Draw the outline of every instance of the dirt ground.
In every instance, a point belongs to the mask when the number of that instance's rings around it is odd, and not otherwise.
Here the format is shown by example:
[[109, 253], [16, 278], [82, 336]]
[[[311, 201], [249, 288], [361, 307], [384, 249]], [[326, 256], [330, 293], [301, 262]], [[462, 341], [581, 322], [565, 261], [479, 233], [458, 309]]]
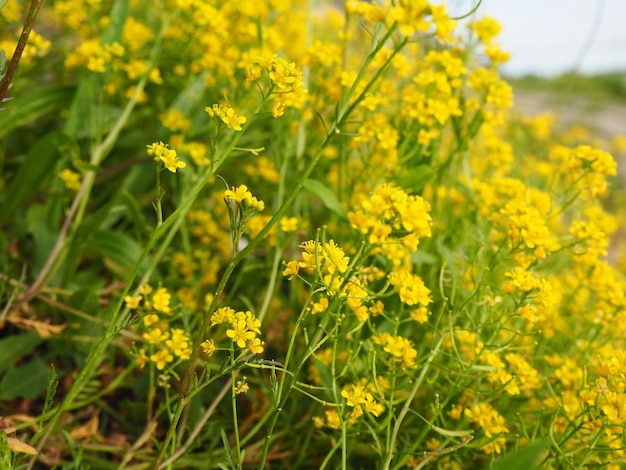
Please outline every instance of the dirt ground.
[[[533, 116], [545, 112], [551, 112], [556, 115], [556, 127], [562, 129], [575, 125], [583, 125], [591, 131], [592, 135], [597, 136], [609, 143], [617, 135], [626, 136], [626, 105], [621, 103], [595, 103], [582, 97], [576, 98], [555, 95], [553, 92], [519, 90], [514, 90], [515, 108], [524, 113]], [[609, 250], [609, 260], [613, 263], [626, 260], [626, 227], [622, 226], [613, 236]], [[619, 181], [622, 188], [626, 188], [626, 159], [618, 159], [618, 167]]]
[[583, 97], [578, 98], [569, 96], [562, 96], [556, 95], [552, 92], [542, 91], [531, 91], [514, 89], [515, 107], [528, 114], [533, 115], [549, 111], [555, 113], [557, 117], [557, 125], [562, 126], [567, 126], [575, 124], [581, 124], [593, 131], [597, 132], [599, 136], [609, 139], [619, 134], [626, 135], [626, 105], [621, 103], [596, 103]]
[[[556, 117], [556, 126], [561, 129], [576, 125], [582, 125], [590, 130], [592, 134], [597, 136], [608, 142], [618, 135], [626, 136], [626, 104], [606, 102], [598, 103], [583, 97], [559, 96], [553, 92], [545, 91], [533, 91], [514, 89], [514, 96], [515, 108], [526, 114], [533, 116], [545, 112], [553, 112]], [[622, 183], [626, 186], [626, 161], [617, 162]]]

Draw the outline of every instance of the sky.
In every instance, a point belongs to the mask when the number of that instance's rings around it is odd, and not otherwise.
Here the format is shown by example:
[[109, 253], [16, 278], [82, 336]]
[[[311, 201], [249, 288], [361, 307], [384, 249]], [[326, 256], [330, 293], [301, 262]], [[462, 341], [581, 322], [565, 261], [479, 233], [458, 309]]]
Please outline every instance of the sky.
[[[581, 73], [588, 74], [617, 71], [626, 71], [626, 0], [483, 0], [478, 11], [479, 16], [488, 15], [497, 19], [504, 27], [499, 39], [503, 49], [511, 53], [511, 60], [501, 68], [503, 74], [516, 76], [530, 74], [545, 76], [552, 76], [575, 70]], [[446, 4], [452, 16], [466, 13], [474, 5], [476, 0], [447, 0]]]

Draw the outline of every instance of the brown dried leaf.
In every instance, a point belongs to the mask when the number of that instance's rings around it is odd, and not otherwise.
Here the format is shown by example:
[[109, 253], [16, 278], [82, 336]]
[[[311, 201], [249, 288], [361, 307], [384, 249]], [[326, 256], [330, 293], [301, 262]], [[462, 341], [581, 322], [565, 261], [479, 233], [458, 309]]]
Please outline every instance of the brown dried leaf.
[[13, 452], [17, 452], [24, 453], [30, 455], [38, 455], [38, 451], [33, 447], [23, 442], [18, 439], [11, 437], [6, 437], [9, 445], [9, 449]]
[[19, 327], [20, 326], [29, 329], [35, 330], [42, 338], [46, 339], [53, 335], [59, 335], [67, 326], [67, 324], [59, 325], [53, 325], [35, 320], [20, 317], [20, 316], [14, 314], [9, 316], [9, 321], [13, 324]]
[[99, 421], [99, 413], [95, 413], [86, 423], [76, 428], [75, 428], [69, 433], [71, 437], [75, 440], [79, 440], [83, 439], [87, 440], [91, 438], [96, 435], [98, 431]]

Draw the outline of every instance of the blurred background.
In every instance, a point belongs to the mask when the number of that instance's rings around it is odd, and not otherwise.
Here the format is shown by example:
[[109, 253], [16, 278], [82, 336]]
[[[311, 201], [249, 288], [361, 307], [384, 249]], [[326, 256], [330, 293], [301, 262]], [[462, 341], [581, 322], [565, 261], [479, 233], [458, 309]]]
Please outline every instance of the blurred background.
[[[478, 17], [486, 15], [494, 17], [502, 26], [500, 41], [503, 50], [511, 54], [511, 60], [501, 67], [501, 72], [514, 87], [515, 107], [526, 114], [535, 115], [545, 112], [555, 112], [560, 127], [578, 125], [586, 126], [593, 134], [609, 140], [617, 135], [626, 136], [626, 0], [483, 0], [478, 10]], [[446, 0], [451, 16], [461, 16], [472, 9], [477, 0]]]
[[[530, 74], [549, 77], [569, 72], [578, 72], [584, 74], [593, 74], [620, 71], [626, 71], [626, 0], [525, 0], [521, 1], [501, 0], [484, 0], [479, 8], [479, 15], [489, 15], [499, 20], [503, 27], [500, 39], [503, 49], [511, 53], [512, 59], [501, 71], [508, 76], [518, 76]], [[461, 15], [471, 9], [476, 0], [449, 0], [447, 4], [453, 16]]]

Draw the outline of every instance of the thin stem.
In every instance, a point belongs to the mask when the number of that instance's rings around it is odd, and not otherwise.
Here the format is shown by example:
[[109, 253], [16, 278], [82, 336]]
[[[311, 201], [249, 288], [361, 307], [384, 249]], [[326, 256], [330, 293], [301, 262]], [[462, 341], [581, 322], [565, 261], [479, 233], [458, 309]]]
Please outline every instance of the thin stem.
[[194, 428], [184, 444], [159, 466], [159, 470], [163, 469], [171, 464], [184, 454], [189, 447], [193, 444], [196, 438], [204, 426], [226, 394], [232, 387], [232, 380], [230, 377], [227, 382], [220, 391]]
[[[105, 333], [100, 341], [91, 351], [86, 363], [54, 415], [46, 426], [46, 431], [37, 446], [38, 450], [42, 449], [46, 442], [50, 432], [57, 424], [61, 416], [73, 403], [99, 363], [104, 351], [117, 332], [117, 321], [123, 302], [124, 296], [128, 293], [131, 283], [127, 283], [124, 293], [120, 298], [113, 312]], [[95, 178], [95, 172], [88, 171], [67, 215], [54, 247], [38, 276], [18, 302], [18, 306], [32, 298], [46, 281], [52, 267], [66, 246], [67, 237], [75, 217], [84, 197], [88, 197]], [[148, 72], [146, 72], [138, 84], [134, 94], [110, 133], [92, 155], [91, 163], [98, 166], [112, 148], [119, 134], [129, 118], [140, 94], [148, 80]], [[131, 274], [130, 278], [131, 282], [136, 277], [142, 263], [163, 230], [168, 226], [164, 223], [156, 229]], [[155, 42], [150, 63], [155, 63], [157, 54], [160, 49], [163, 36], [175, 13], [164, 22]], [[35, 456], [29, 463], [28, 469], [33, 467], [35, 460]], [[76, 222], [81, 222], [77, 217]]]
[[157, 190], [156, 205], [157, 227], [162, 225], [163, 221], [162, 200], [164, 193], [161, 184], [161, 180], [160, 176], [161, 172], [161, 168], [160, 163], [157, 162], [156, 173], [156, 192]]
[[242, 468], [241, 449], [238, 421], [237, 406], [236, 379], [237, 373], [238, 371], [234, 368], [236, 360], [235, 357], [234, 342], [231, 342], [231, 366], [233, 366], [233, 370], [231, 372], [231, 376], [230, 380], [231, 384], [231, 401], [233, 420], [234, 432], [235, 438], [236, 458], [237, 468]]
[[[38, 276], [17, 302], [16, 308], [29, 301], [47, 281], [57, 261], [66, 247], [71, 227], [80, 225], [86, 202], [89, 197], [95, 178], [95, 171], [87, 171], [80, 188], [75, 197], [58, 235], [57, 240]], [[147, 83], [152, 67], [148, 67], [147, 71], [137, 84], [135, 91], [122, 113], [105, 139], [93, 152], [89, 163], [94, 167], [100, 165], [112, 149], [121, 131], [128, 121], [141, 94]], [[177, 12], [174, 12], [172, 16], [165, 20], [153, 47], [150, 59], [150, 64], [156, 63], [164, 33]]]
[[414, 398], [422, 383], [434, 359], [437, 355], [446, 335], [442, 335], [430, 354], [426, 362], [423, 367], [421, 372], [412, 389], [400, 413], [397, 418], [393, 429], [390, 443], [388, 449], [387, 458], [384, 465], [384, 470], [388, 470], [394, 455], [394, 451], [400, 428], [404, 419], [410, 408]]
[[1, 82], [0, 83], [0, 105], [5, 98], [14, 75], [17, 69], [20, 60], [28, 41], [29, 36], [37, 16], [44, 0], [31, 0], [31, 2], [23, 28], [15, 50], [6, 73]]

